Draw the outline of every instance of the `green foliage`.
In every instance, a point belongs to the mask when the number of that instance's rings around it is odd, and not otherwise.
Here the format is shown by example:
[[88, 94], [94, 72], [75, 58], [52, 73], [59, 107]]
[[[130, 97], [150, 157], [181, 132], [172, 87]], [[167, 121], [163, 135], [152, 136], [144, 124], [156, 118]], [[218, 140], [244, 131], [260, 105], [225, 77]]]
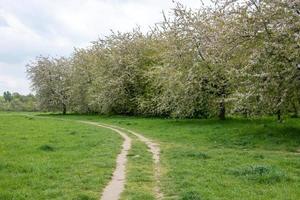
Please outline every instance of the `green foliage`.
[[41, 110], [54, 111], [62, 111], [63, 114], [66, 114], [70, 102], [71, 66], [70, 61], [64, 57], [58, 58], [50, 58], [41, 56], [37, 57], [36, 61], [31, 63], [27, 65], [27, 70], [28, 76], [32, 81], [32, 88], [37, 92], [37, 98], [39, 102], [39, 106]]
[[8, 91], [7, 91], [3, 93], [4, 100], [7, 102], [11, 102], [12, 100], [12, 94]]
[[[18, 93], [16, 93], [4, 92], [3, 98], [1, 95], [0, 98], [0, 111], [38, 111], [37, 100], [35, 96], [31, 94], [27, 95], [22, 95]], [[9, 96], [10, 101], [4, 99], [9, 97], [6, 97], [4, 97], [8, 95], [6, 94], [10, 94]]]
[[90, 113], [163, 116], [181, 118], [201, 118], [218, 117], [225, 120], [226, 114], [240, 114], [245, 116], [264, 115], [277, 115], [278, 120], [282, 121], [282, 115], [290, 113], [297, 117], [300, 103], [299, 34], [300, 21], [299, 10], [296, 1], [284, 0], [258, 0], [234, 1], [225, 0], [215, 2], [214, 6], [202, 6], [198, 9], [192, 10], [179, 3], [172, 10], [171, 14], [145, 34], [137, 28], [128, 33], [113, 32], [108, 36], [93, 42], [91, 46], [84, 49], [76, 49], [70, 58], [58, 58], [38, 57], [35, 62], [28, 65], [28, 73], [42, 109], [54, 111], [61, 110], [64, 114], [67, 110], [80, 113]]

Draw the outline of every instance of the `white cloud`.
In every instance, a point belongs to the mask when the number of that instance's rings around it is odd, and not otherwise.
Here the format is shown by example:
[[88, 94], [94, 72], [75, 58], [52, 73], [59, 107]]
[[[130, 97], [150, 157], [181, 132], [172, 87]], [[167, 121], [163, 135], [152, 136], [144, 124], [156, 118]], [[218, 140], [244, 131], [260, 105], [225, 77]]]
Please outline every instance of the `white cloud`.
[[[18, 78], [14, 76], [4, 75], [0, 75], [0, 88], [5, 86], [6, 90], [15, 92], [24, 93], [30, 93], [29, 86], [29, 85], [28, 81], [22, 78]], [[4, 89], [3, 93], [5, 91]]]
[[[0, 94], [6, 90], [12, 90], [27, 94], [29, 91], [29, 82], [26, 80], [25, 67], [26, 62], [33, 59], [40, 54], [56, 56], [59, 55], [68, 56], [72, 51], [74, 47], [83, 47], [89, 44], [89, 42], [109, 34], [110, 30], [129, 31], [138, 25], [145, 31], [151, 26], [162, 19], [162, 10], [168, 11], [175, 4], [170, 0], [25, 0], [0, 0]], [[197, 7], [201, 4], [200, 0], [181, 0], [181, 2], [189, 7]]]
[[25, 67], [26, 63], [24, 62], [19, 63], [15, 64], [1, 63], [0, 61], [0, 92], [9, 91], [17, 92], [25, 94], [30, 93], [30, 84], [26, 78], [25, 71]]

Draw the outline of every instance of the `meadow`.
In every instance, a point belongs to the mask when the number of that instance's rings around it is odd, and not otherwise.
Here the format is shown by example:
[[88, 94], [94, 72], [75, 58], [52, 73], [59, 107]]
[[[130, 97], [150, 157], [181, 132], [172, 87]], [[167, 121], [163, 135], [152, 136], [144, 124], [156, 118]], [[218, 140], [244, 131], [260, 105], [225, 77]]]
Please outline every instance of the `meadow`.
[[[33, 50], [23, 52], [21, 47], [8, 54], [9, 62], [0, 63], [0, 108], [0, 170], [0, 200], [59, 200], [210, 200], [300, 200], [300, 47], [300, 15], [299, 0], [234, 0], [194, 1], [195, 6], [191, 6], [189, 0], [141, 1], [70, 1], [66, 4], [66, 0], [34, 4], [20, 9], [18, 4], [8, 2], [0, 19], [0, 28], [10, 31], [5, 34], [3, 52], [24, 43], [31, 37], [38, 43], [29, 47]], [[32, 17], [32, 9], [40, 10], [38, 18]], [[7, 55], [0, 52], [0, 60], [7, 60]], [[161, 14], [161, 19], [156, 18], [156, 8]], [[106, 14], [112, 14], [121, 20], [114, 19]], [[136, 20], [143, 22], [132, 27]], [[26, 83], [24, 71], [30, 83]], [[10, 39], [20, 34], [20, 38]]]
[[115, 165], [115, 160], [120, 148], [121, 142], [121, 138], [112, 131], [78, 123], [51, 119], [36, 118], [13, 114], [1, 114], [0, 115], [0, 200], [23, 200], [34, 199], [38, 200], [47, 199], [72, 199], [76, 200], [93, 199], [99, 199], [101, 190], [109, 181]]
[[[210, 119], [196, 120], [189, 119], [185, 120], [130, 117], [117, 116], [109, 117], [69, 115], [65, 117], [58, 115], [54, 117], [95, 121], [112, 124], [134, 130], [160, 143], [161, 150], [163, 174], [161, 182], [162, 189], [165, 194], [166, 199], [199, 200], [203, 199], [220, 200], [228, 199], [233, 200], [254, 200], [258, 199], [271, 200], [275, 199], [296, 200], [300, 195], [300, 119], [287, 118], [283, 123], [278, 123], [274, 118], [248, 119], [233, 118], [223, 121]], [[140, 177], [135, 180], [131, 180], [139, 172], [129, 172], [129, 184], [135, 182], [141, 185], [148, 184], [150, 180]], [[135, 156], [144, 156], [143, 151], [136, 151]], [[144, 188], [139, 188], [135, 192], [144, 192]], [[137, 160], [136, 165], [142, 167]], [[139, 198], [127, 198], [131, 199], [141, 199]]]
[[[297, 200], [300, 195], [300, 119], [286, 118], [282, 124], [271, 118], [249, 119], [233, 118], [223, 121], [211, 119], [200, 120], [194, 119], [183, 120], [150, 118], [115, 116], [69, 115], [52, 115], [40, 114], [39, 118], [19, 116], [1, 115], [0, 132], [0, 180], [0, 199], [25, 199], [26, 195], [34, 197], [33, 199], [93, 199], [99, 197], [101, 190], [108, 181], [115, 164], [114, 160], [120, 148], [121, 140], [117, 135], [111, 131], [91, 126], [79, 124], [76, 120], [92, 121], [119, 126], [135, 131], [159, 143], [161, 150], [161, 174], [160, 187], [166, 199], [195, 200], [254, 200], [258, 199], [269, 200]], [[133, 139], [133, 146], [128, 155], [127, 174], [127, 181], [121, 199], [130, 199], [134, 200], [143, 199], [155, 199], [152, 188], [154, 184], [153, 171], [151, 156], [145, 145], [131, 135]], [[64, 119], [63, 121], [54, 118]]]

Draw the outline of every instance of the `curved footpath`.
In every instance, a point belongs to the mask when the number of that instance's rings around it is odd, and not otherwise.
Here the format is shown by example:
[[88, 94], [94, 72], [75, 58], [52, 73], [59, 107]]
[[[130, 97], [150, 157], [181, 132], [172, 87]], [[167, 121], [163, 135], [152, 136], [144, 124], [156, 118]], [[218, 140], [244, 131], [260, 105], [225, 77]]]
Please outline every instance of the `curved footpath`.
[[[149, 152], [151, 152], [153, 161], [154, 161], [154, 175], [156, 183], [155, 186], [154, 190], [156, 199], [161, 199], [163, 198], [163, 194], [160, 189], [159, 184], [160, 186], [160, 178], [161, 174], [160, 169], [160, 149], [158, 144], [140, 134], [136, 132], [132, 131], [128, 129], [123, 128], [111, 125], [110, 126], [111, 127], [125, 131], [130, 133], [134, 135], [141, 141], [147, 145]], [[110, 125], [106, 125], [108, 126]]]
[[52, 117], [37, 116], [25, 114], [23, 116], [35, 117], [42, 118], [47, 118], [63, 120], [70, 121], [74, 121], [82, 123], [96, 126], [109, 129], [119, 134], [124, 140], [120, 154], [117, 157], [116, 163], [116, 167], [111, 180], [108, 184], [103, 191], [101, 195], [101, 200], [119, 200], [121, 195], [124, 190], [126, 182], [126, 172], [127, 156], [129, 151], [131, 147], [132, 140], [127, 133], [129, 133], [137, 137], [139, 140], [147, 145], [149, 152], [151, 152], [154, 165], [154, 175], [156, 184], [154, 189], [155, 197], [159, 200], [163, 198], [163, 194], [160, 189], [159, 184], [160, 186], [160, 149], [158, 144], [138, 133], [121, 127], [96, 122], [77, 120], [64, 119]]
[[79, 121], [79, 122], [92, 125], [99, 126], [105, 128], [111, 129], [121, 135], [124, 139], [123, 148], [117, 159], [117, 166], [114, 172], [112, 179], [108, 185], [107, 185], [102, 194], [101, 200], [116, 200], [120, 199], [120, 196], [124, 189], [125, 183], [126, 183], [125, 178], [125, 171], [127, 159], [127, 155], [129, 150], [131, 146], [131, 140], [125, 132], [135, 135], [138, 139], [147, 145], [149, 152], [151, 152], [154, 164], [154, 175], [156, 183], [154, 190], [156, 199], [163, 199], [163, 194], [160, 190], [160, 160], [160, 149], [158, 144], [140, 134], [130, 130], [117, 126], [94, 122], [84, 121]]
[[121, 153], [117, 156], [116, 165], [116, 167], [111, 180], [105, 188], [102, 194], [101, 199], [102, 200], [116, 200], [120, 199], [120, 196], [123, 191], [125, 186], [126, 176], [126, 167], [128, 151], [130, 150], [131, 146], [131, 139], [128, 135], [121, 131], [115, 128], [108, 126], [99, 124], [94, 122], [80, 121], [82, 123], [98, 126], [104, 128], [110, 129], [116, 132], [123, 137], [124, 141], [122, 147]]

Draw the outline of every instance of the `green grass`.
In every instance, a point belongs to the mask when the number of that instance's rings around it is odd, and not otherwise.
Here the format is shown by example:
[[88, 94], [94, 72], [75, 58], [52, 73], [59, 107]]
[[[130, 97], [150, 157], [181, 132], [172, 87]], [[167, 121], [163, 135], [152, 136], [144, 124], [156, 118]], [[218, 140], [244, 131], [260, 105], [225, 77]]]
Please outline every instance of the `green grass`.
[[145, 144], [133, 137], [134, 138], [132, 148], [129, 152], [128, 156], [127, 175], [127, 182], [125, 186], [125, 190], [122, 194], [122, 200], [154, 200], [154, 190], [153, 192], [154, 184], [153, 165], [151, 153], [148, 150]]
[[122, 139], [116, 134], [109, 130], [96, 127], [75, 122], [64, 121], [53, 119], [44, 119], [0, 113], [0, 200], [16, 200], [29, 199], [40, 200], [44, 199], [83, 200], [99, 199], [101, 191], [110, 179], [113, 170], [115, 166], [115, 159], [121, 148]]
[[[91, 120], [113, 124], [143, 133], [146, 136], [157, 141], [161, 144], [163, 173], [162, 182], [162, 189], [168, 199], [210, 200], [255, 200], [259, 199], [268, 200], [298, 200], [300, 195], [300, 151], [300, 119], [287, 119], [284, 123], [280, 124], [269, 118], [251, 120], [241, 119], [230, 119], [225, 121], [211, 120], [180, 120], [125, 117], [117, 117], [81, 116], [71, 115], [63, 118]], [[129, 172], [129, 180], [133, 176]]]

